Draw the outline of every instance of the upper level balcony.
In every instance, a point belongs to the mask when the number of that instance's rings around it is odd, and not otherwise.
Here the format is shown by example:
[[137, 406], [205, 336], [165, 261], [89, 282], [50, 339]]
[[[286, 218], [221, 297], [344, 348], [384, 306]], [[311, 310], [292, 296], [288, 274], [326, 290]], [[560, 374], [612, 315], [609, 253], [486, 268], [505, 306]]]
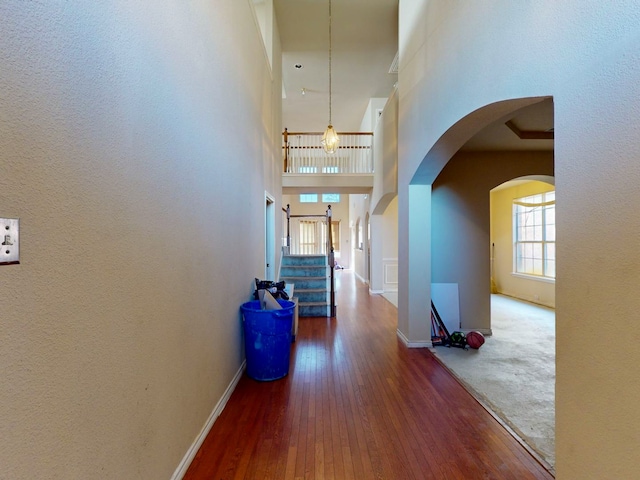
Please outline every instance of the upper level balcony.
[[373, 165], [373, 132], [351, 132], [339, 133], [340, 143], [338, 150], [332, 154], [327, 154], [321, 146], [322, 133], [290, 132], [286, 129], [283, 133], [284, 168], [282, 183], [283, 193], [304, 193], [304, 190], [323, 190], [339, 193], [369, 193], [373, 187], [374, 170]]

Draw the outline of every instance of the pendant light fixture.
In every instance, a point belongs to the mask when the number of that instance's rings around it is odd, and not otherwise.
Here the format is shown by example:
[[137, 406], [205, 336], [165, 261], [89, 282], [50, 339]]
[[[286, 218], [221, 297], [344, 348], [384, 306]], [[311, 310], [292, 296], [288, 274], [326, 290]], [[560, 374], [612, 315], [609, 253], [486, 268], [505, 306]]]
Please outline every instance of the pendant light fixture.
[[326, 153], [331, 154], [337, 150], [339, 142], [339, 138], [332, 125], [331, 117], [332, 109], [332, 12], [331, 7], [333, 1], [329, 0], [329, 124], [323, 135], [321, 143]]

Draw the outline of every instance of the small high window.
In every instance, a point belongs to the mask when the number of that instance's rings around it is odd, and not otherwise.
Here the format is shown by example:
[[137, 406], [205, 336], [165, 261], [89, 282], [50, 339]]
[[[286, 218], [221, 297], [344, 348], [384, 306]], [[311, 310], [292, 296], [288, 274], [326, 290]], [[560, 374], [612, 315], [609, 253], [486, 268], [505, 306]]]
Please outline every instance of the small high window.
[[325, 203], [339, 203], [340, 201], [340, 194], [336, 193], [326, 193], [322, 194], [322, 202]]
[[300, 203], [317, 203], [318, 201], [318, 194], [300, 194], [299, 199]]

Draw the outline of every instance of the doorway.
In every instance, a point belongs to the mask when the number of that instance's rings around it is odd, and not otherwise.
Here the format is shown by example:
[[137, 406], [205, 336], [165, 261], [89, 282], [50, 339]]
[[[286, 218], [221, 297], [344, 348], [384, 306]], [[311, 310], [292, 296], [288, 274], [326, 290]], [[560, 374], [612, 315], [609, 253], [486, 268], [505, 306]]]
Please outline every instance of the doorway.
[[265, 273], [264, 278], [268, 280], [276, 280], [274, 276], [275, 272], [275, 198], [267, 192], [265, 194]]
[[[455, 349], [436, 349], [436, 354], [465, 384], [551, 467], [554, 463], [555, 314], [555, 213], [553, 100], [547, 99], [500, 117], [473, 136], [452, 155], [433, 181], [430, 212], [431, 238], [431, 280], [435, 283], [457, 283], [460, 289], [460, 327], [462, 331], [477, 330], [488, 335], [480, 357], [469, 363], [469, 352]], [[513, 129], [516, 124], [519, 132], [527, 135], [518, 135]], [[483, 368], [488, 376], [482, 377], [479, 373]], [[518, 238], [518, 227], [525, 235]]]
[[366, 258], [365, 256], [367, 276], [366, 281], [371, 286], [371, 236], [370, 219], [368, 211], [365, 218], [366, 240], [365, 248], [366, 250]]

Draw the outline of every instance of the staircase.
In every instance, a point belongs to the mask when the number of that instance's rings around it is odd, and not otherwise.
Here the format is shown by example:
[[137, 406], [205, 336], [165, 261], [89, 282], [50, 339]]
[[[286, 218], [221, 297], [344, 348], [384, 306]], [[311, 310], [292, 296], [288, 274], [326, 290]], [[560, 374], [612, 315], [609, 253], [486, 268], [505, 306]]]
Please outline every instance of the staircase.
[[330, 283], [328, 261], [327, 255], [283, 255], [280, 276], [280, 280], [284, 280], [288, 284], [294, 284], [294, 296], [298, 298], [299, 317], [315, 317], [320, 316], [327, 317], [331, 316], [330, 299]]

